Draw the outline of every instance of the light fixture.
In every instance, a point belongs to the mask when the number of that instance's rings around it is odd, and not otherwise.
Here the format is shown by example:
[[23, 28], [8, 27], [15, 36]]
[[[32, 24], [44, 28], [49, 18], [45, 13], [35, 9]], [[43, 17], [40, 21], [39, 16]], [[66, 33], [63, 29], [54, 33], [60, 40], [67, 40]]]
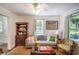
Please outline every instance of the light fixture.
[[39, 12], [43, 10], [43, 8], [42, 4], [38, 3], [33, 3], [32, 5], [33, 9], [33, 13], [37, 14], [41, 13]]

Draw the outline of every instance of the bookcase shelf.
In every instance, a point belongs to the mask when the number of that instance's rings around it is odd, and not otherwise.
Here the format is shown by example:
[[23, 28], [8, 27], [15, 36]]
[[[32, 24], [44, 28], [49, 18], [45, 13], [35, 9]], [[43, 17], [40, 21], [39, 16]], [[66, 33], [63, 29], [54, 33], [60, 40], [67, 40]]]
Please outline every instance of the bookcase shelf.
[[20, 22], [16, 23], [16, 46], [19, 45], [20, 45], [24, 46], [25, 44], [25, 39], [27, 38], [28, 32], [28, 23], [24, 22]]

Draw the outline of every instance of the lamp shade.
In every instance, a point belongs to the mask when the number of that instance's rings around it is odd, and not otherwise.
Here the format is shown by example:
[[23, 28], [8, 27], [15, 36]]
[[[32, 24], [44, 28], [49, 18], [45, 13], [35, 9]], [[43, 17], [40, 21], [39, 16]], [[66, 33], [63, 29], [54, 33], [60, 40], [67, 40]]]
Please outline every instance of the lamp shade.
[[59, 31], [55, 31], [57, 32], [54, 34], [59, 35]]

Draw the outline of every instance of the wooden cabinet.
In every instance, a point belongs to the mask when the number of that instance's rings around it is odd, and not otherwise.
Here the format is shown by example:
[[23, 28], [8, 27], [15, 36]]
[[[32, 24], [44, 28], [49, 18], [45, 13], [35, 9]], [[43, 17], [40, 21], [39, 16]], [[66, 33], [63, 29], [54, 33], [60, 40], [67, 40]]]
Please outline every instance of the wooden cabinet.
[[16, 23], [16, 46], [24, 46], [25, 44], [25, 39], [27, 38], [28, 32], [28, 23], [23, 22], [21, 23], [22, 22], [18, 23], [20, 22]]
[[25, 40], [27, 37], [26, 36], [18, 35], [16, 37], [16, 46], [24, 46], [25, 44]]

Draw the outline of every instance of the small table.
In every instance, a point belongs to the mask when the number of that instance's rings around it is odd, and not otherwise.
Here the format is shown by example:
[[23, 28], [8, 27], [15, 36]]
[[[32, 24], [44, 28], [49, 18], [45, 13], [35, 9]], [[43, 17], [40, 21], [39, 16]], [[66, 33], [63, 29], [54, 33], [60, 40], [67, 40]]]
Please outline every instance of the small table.
[[31, 50], [31, 55], [55, 55], [55, 51], [53, 47], [52, 46], [52, 50], [46, 51], [47, 50], [43, 51], [45, 50], [41, 51], [35, 50], [35, 48], [33, 48], [32, 52]]
[[55, 55], [55, 52], [43, 52], [33, 51], [32, 50], [31, 55]]

